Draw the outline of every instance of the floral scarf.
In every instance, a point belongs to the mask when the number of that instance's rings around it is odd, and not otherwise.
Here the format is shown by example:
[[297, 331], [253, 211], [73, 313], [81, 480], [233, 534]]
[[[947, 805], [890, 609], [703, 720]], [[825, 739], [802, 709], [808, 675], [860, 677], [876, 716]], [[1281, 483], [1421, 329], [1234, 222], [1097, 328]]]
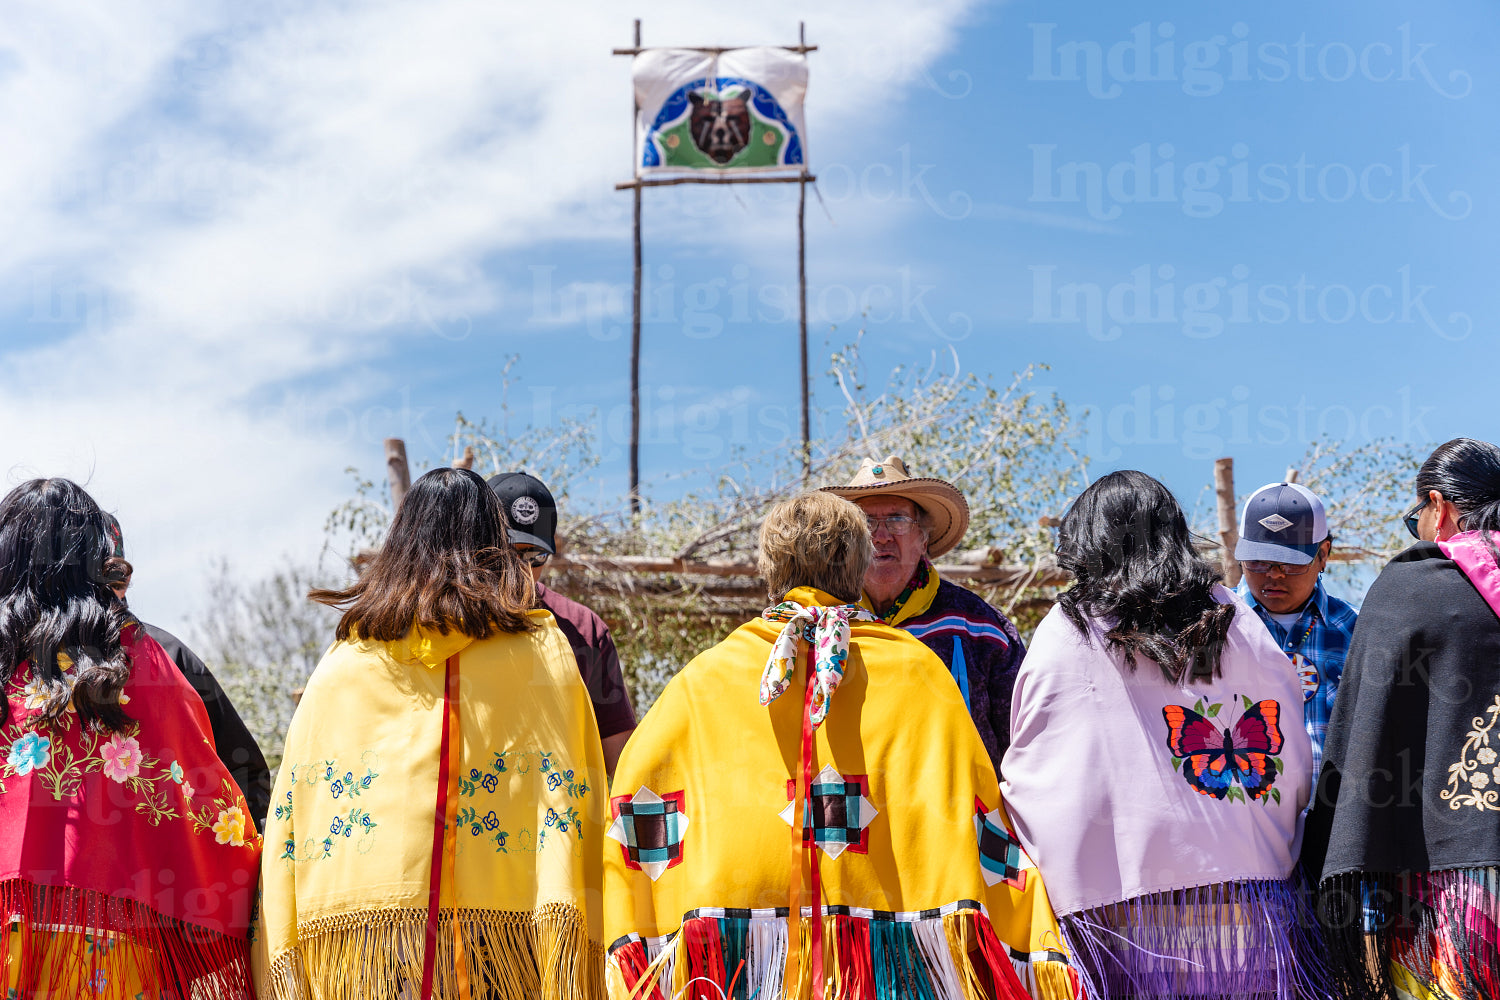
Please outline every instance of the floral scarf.
[[[0, 927], [0, 952], [13, 956], [0, 980], [24, 996], [43, 988], [66, 993], [77, 978], [87, 978], [94, 993], [105, 993], [101, 984], [135, 983], [148, 994], [243, 995], [249, 988], [248, 926], [261, 845], [242, 795], [215, 754], [205, 707], [164, 651], [136, 624], [121, 634], [131, 673], [119, 698], [132, 721], [117, 733], [82, 724], [72, 704], [55, 723], [40, 713], [49, 693], [27, 663], [18, 666], [6, 691], [9, 713], [0, 728], [0, 908], [11, 918]], [[70, 689], [77, 677], [74, 662], [63, 653], [57, 660]], [[94, 947], [99, 940], [110, 940], [122, 947]]]
[[760, 705], [769, 705], [788, 689], [795, 672], [799, 639], [812, 644], [815, 658], [811, 718], [814, 729], [821, 724], [827, 714], [831, 697], [843, 679], [850, 638], [850, 620], [873, 622], [879, 620], [873, 613], [857, 605], [803, 606], [793, 601], [785, 601], [764, 611], [761, 617], [768, 621], [786, 623], [774, 642], [763, 673], [760, 692]]

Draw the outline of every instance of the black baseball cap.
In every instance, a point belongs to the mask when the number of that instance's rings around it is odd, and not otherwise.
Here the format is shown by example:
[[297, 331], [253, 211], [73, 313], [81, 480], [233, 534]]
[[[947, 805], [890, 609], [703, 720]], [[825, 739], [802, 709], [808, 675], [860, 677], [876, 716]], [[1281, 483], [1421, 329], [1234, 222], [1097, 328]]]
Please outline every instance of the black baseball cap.
[[555, 531], [557, 519], [556, 502], [547, 487], [538, 479], [525, 473], [515, 472], [498, 474], [489, 478], [487, 484], [499, 498], [507, 520], [511, 545], [529, 544], [555, 555]]

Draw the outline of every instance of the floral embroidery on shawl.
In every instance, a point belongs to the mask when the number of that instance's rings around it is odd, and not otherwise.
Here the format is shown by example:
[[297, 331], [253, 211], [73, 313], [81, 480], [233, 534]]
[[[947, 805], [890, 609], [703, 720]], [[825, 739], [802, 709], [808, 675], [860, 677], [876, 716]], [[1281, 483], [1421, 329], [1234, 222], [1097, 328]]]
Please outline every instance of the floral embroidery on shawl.
[[[200, 804], [194, 800], [203, 798], [187, 779], [179, 758], [165, 763], [145, 746], [140, 723], [134, 723], [115, 733], [94, 725], [82, 726], [70, 699], [75, 675], [73, 660], [61, 652], [57, 659], [70, 697], [66, 711], [57, 722], [48, 722], [40, 713], [52, 693], [34, 675], [23, 684], [17, 678], [18, 696], [11, 697], [9, 722], [0, 731], [0, 792], [6, 791], [6, 778], [25, 778], [39, 783], [57, 802], [80, 793], [88, 774], [99, 773], [137, 798], [134, 807], [153, 827], [170, 820], [186, 820], [197, 834], [213, 835], [219, 844], [257, 847], [260, 840], [237, 803], [237, 791], [225, 780], [218, 793]], [[128, 696], [121, 694], [121, 705], [129, 702]]]
[[1500, 811], [1500, 766], [1496, 765], [1500, 756], [1491, 744], [1491, 734], [1500, 718], [1500, 694], [1487, 709], [1488, 722], [1484, 715], [1473, 717], [1472, 726], [1461, 751], [1459, 760], [1449, 767], [1448, 788], [1439, 794], [1455, 811], [1465, 806], [1472, 806], [1480, 811], [1493, 810]]

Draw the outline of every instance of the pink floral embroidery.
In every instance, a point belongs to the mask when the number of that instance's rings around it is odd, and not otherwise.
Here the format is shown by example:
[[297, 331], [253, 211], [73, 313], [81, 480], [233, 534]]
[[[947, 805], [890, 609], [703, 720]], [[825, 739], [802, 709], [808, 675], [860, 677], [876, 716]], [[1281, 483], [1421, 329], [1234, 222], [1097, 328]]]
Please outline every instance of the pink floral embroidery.
[[139, 743], [134, 737], [123, 737], [119, 734], [114, 734], [111, 739], [100, 747], [99, 752], [103, 763], [102, 772], [110, 779], [120, 783], [138, 776], [143, 756]]

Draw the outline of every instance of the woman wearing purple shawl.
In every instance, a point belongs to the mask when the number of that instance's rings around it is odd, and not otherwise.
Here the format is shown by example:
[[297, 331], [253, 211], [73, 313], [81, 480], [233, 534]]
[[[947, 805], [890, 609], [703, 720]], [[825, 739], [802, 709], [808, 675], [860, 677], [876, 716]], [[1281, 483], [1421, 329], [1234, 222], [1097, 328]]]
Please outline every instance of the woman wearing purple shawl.
[[1310, 798], [1311, 744], [1300, 719], [1301, 691], [1291, 664], [1253, 614], [1224, 586], [1216, 570], [1197, 555], [1181, 508], [1161, 483], [1138, 471], [1107, 475], [1084, 491], [1062, 521], [1056, 557], [1076, 581], [1041, 623], [1019, 672], [1012, 708], [1012, 742], [1005, 756], [1003, 790], [1020, 838], [1040, 869], [1091, 1000], [1133, 997], [1296, 998], [1325, 995], [1310, 911], [1296, 871], [1303, 809]]

